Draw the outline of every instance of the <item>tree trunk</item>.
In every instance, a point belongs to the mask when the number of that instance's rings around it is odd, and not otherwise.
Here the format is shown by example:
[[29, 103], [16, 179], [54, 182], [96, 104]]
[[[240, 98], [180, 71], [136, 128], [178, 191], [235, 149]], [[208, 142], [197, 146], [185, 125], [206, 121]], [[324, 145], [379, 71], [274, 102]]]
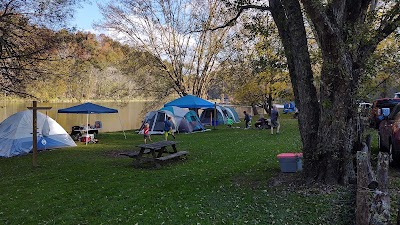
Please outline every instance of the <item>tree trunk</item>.
[[355, 104], [355, 86], [350, 78], [352, 77], [352, 63], [350, 57], [345, 51], [339, 52], [340, 47], [340, 43], [327, 40], [325, 48], [326, 54], [323, 56], [324, 62], [321, 74], [321, 87], [320, 96], [321, 110], [318, 140], [320, 147], [318, 157], [314, 159], [316, 167], [314, 168], [318, 173], [319, 178], [329, 183], [341, 183], [345, 184], [354, 176], [353, 169], [352, 151], [356, 138], [355, 126], [356, 124], [356, 116], [354, 108]]
[[[356, 99], [360, 77], [366, 59], [372, 54], [378, 43], [394, 31], [398, 26], [399, 19], [398, 15], [399, 3], [393, 6], [393, 10], [387, 13], [389, 20], [382, 24], [379, 30], [373, 30], [368, 23], [367, 13], [370, 1], [357, 0], [349, 1], [328, 1], [324, 4], [320, 1], [306, 0], [301, 0], [303, 6], [312, 22], [315, 35], [321, 51], [323, 60], [320, 85], [320, 94], [318, 98], [314, 83], [302, 12], [299, 0], [270, 0], [269, 5], [271, 12], [278, 29], [284, 48], [297, 108], [299, 109], [299, 128], [303, 144], [304, 172], [307, 178], [333, 184], [339, 183], [346, 184], [355, 177], [353, 161], [353, 150], [359, 146], [357, 135], [357, 114]], [[374, 34], [369, 36], [369, 32]]]
[[316, 156], [318, 144], [315, 140], [318, 135], [319, 115], [319, 108], [317, 94], [313, 81], [313, 76], [311, 68], [311, 63], [308, 50], [303, 18], [300, 5], [298, 1], [286, 0], [270, 0], [271, 13], [278, 28], [278, 30], [284, 46], [292, 85], [294, 91], [296, 107], [299, 109], [299, 127], [303, 146], [304, 172], [310, 181], [316, 178], [317, 174], [317, 170], [315, 170], [314, 159]]

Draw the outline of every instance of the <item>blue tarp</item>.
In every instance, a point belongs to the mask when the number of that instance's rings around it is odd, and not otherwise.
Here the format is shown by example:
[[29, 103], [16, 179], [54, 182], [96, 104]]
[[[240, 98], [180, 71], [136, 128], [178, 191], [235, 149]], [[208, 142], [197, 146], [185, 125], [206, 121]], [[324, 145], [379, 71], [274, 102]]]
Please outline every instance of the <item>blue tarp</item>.
[[196, 96], [191, 95], [188, 95], [181, 97], [170, 102], [165, 104], [164, 107], [171, 106], [176, 106], [182, 108], [213, 108], [214, 106], [214, 104], [210, 102]]
[[118, 113], [118, 110], [102, 106], [88, 102], [89, 103], [86, 103], [71, 107], [63, 109], [60, 109], [59, 108], [58, 113], [66, 113], [85, 114], [94, 114], [113, 113]]

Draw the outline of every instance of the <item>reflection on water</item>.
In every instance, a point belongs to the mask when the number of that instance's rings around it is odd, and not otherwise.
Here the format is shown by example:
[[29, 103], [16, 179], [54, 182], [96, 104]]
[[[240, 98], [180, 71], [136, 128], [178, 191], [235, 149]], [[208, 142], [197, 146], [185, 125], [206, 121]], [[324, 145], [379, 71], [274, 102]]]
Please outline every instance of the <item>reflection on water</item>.
[[[117, 109], [119, 113], [111, 114], [89, 114], [89, 123], [92, 125], [96, 121], [101, 121], [103, 126], [101, 132], [108, 132], [126, 130], [131, 130], [139, 128], [143, 119], [142, 109], [143, 109], [145, 102], [102, 102], [98, 103], [94, 102], [96, 104], [111, 108]], [[53, 107], [49, 110], [38, 110], [41, 112], [48, 115], [59, 123], [68, 133], [71, 132], [71, 127], [76, 125], [80, 126], [86, 124], [87, 116], [86, 114], [71, 114], [57, 113], [58, 109], [66, 108], [80, 104], [81, 103], [42, 103], [38, 102], [38, 107]], [[0, 122], [4, 120], [13, 114], [28, 109], [26, 108], [32, 106], [32, 102], [22, 102], [0, 101]]]
[[[144, 115], [142, 111], [145, 105], [145, 102], [94, 102], [96, 104], [119, 110], [119, 113], [111, 114], [93, 114], [89, 115], [89, 124], [93, 125], [97, 121], [101, 121], [103, 127], [101, 132], [111, 132], [115, 131], [140, 129], [141, 122], [144, 118]], [[49, 110], [38, 110], [41, 112], [48, 115], [55, 120], [70, 134], [72, 126], [83, 126], [86, 124], [87, 114], [71, 114], [57, 113], [58, 109], [61, 109], [81, 104], [79, 103], [42, 103], [38, 102], [38, 107], [53, 107]], [[24, 102], [20, 101], [16, 102], [10, 101], [0, 101], [0, 122], [1, 122], [10, 116], [18, 112], [26, 110], [32, 105], [31, 101]], [[239, 115], [240, 119], [244, 117], [243, 112], [245, 110], [253, 115], [251, 107], [245, 106], [233, 106]], [[258, 111], [261, 115], [264, 110], [258, 107]], [[199, 113], [201, 113], [200, 109]]]

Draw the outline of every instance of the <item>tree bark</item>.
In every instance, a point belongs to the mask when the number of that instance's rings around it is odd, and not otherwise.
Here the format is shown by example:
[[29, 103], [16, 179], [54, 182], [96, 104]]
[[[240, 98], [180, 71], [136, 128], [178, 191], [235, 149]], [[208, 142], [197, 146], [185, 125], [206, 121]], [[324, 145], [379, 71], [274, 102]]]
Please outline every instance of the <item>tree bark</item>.
[[298, 1], [284, 0], [270, 0], [271, 13], [278, 28], [278, 30], [284, 46], [292, 85], [294, 91], [296, 107], [299, 109], [299, 127], [303, 145], [304, 171], [307, 177], [311, 180], [316, 178], [318, 170], [315, 170], [314, 159], [318, 159], [317, 150], [318, 145], [314, 138], [318, 136], [319, 112], [317, 93], [313, 81], [313, 76], [311, 68], [311, 63], [308, 50], [303, 18], [300, 5]]

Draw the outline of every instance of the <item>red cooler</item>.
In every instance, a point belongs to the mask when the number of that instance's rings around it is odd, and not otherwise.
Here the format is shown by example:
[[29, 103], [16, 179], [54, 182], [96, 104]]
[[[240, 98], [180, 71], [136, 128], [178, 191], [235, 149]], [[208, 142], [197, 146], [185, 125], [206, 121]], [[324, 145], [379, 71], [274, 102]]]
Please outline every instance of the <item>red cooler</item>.
[[303, 170], [302, 169], [302, 153], [282, 153], [278, 155], [277, 156], [278, 159], [280, 164], [281, 172], [287, 173], [291, 173], [299, 171]]
[[81, 142], [90, 142], [91, 138], [89, 135], [86, 135], [81, 137]]

